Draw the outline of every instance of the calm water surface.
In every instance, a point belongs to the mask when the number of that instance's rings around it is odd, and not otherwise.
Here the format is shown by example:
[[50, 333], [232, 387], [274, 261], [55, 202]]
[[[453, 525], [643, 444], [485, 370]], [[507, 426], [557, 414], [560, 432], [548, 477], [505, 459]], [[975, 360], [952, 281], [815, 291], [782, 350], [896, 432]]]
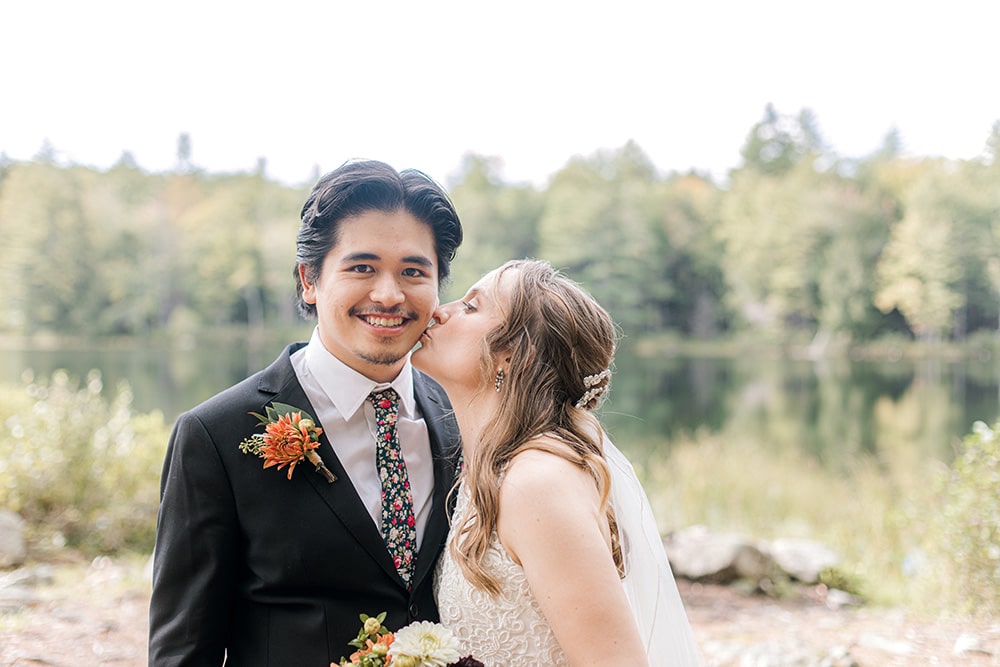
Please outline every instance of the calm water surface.
[[[1000, 363], [994, 359], [959, 362], [868, 362], [841, 360], [803, 361], [745, 358], [639, 357], [626, 348], [618, 354], [611, 398], [602, 409], [602, 417], [620, 446], [627, 451], [643, 448], [649, 456], [690, 434], [705, 431], [757, 439], [771, 447], [800, 447], [833, 464], [862, 452], [878, 455], [903, 443], [931, 457], [946, 460], [976, 419], [992, 423], [1000, 416]], [[132, 388], [137, 412], [161, 411], [169, 424], [183, 411], [268, 364], [283, 349], [283, 344], [250, 346], [240, 344], [180, 350], [133, 343], [112, 349], [7, 350], [0, 351], [0, 382], [19, 383], [27, 370], [44, 377], [61, 368], [82, 379], [93, 369], [100, 370], [106, 389], [124, 381]]]

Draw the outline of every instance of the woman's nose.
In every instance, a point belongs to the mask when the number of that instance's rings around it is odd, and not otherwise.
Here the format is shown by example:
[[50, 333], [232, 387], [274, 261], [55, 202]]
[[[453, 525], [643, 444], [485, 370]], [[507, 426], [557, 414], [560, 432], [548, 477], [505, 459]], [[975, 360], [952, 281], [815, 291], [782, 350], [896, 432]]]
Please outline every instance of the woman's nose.
[[456, 302], [451, 302], [449, 303], [439, 305], [433, 312], [432, 318], [437, 325], [441, 325], [448, 321], [453, 313]]

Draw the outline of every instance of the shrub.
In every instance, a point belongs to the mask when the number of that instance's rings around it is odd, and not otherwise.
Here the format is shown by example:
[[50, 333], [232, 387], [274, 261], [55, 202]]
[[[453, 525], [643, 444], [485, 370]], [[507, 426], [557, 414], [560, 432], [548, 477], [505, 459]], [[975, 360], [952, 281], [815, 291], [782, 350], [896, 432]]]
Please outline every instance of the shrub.
[[940, 572], [946, 579], [945, 591], [950, 591], [953, 604], [966, 611], [973, 611], [989, 617], [1000, 613], [1000, 420], [992, 429], [983, 422], [976, 422], [971, 433], [964, 438], [962, 449], [945, 476], [943, 487], [943, 504], [939, 529], [942, 538], [938, 555]]
[[20, 513], [29, 524], [29, 535], [37, 544], [65, 544], [101, 554], [128, 548], [147, 550], [152, 547], [158, 501], [158, 479], [168, 436], [162, 413], [136, 414], [132, 411], [132, 394], [127, 384], [120, 384], [109, 398], [104, 396], [100, 373], [92, 370], [83, 386], [64, 372], [56, 371], [49, 381], [29, 379], [21, 389], [6, 387], [0, 393], [0, 505]]

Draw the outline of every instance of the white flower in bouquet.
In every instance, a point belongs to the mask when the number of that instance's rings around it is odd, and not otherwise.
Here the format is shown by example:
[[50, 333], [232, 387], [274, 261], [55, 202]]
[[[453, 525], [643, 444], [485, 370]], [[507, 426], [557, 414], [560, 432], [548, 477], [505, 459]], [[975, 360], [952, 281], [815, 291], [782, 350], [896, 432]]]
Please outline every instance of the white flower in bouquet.
[[426, 621], [412, 623], [396, 632], [394, 640], [389, 650], [394, 665], [417, 667], [445, 667], [450, 663], [456, 662], [461, 657], [459, 643], [451, 631], [439, 624]]

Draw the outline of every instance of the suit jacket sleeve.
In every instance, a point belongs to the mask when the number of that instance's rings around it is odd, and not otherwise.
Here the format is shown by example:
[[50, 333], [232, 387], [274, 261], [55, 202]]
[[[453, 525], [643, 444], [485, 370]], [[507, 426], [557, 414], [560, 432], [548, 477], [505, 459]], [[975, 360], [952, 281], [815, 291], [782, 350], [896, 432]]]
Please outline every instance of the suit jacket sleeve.
[[226, 639], [230, 632], [229, 624], [239, 540], [234, 498], [213, 439], [200, 419], [190, 412], [179, 418], [170, 439], [161, 479], [161, 499], [154, 556], [154, 575], [150, 610], [149, 667], [192, 665], [217, 666], [223, 664]]

